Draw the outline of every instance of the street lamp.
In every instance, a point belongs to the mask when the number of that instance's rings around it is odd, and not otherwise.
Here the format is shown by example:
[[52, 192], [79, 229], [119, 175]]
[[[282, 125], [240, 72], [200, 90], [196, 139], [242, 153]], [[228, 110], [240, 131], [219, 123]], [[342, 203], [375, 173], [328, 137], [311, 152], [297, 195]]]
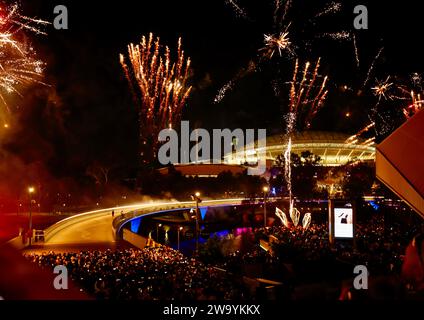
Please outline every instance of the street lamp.
[[199, 198], [201, 194], [199, 193], [201, 192], [195, 192], [191, 197], [194, 202], [195, 200], [196, 206], [195, 218], [196, 220], [196, 254], [198, 253], [199, 241], [199, 219], [199, 203], [203, 201]]
[[267, 224], [267, 220], [266, 203], [266, 196], [269, 191], [269, 188], [266, 186], [263, 187], [264, 199], [264, 227], [265, 229]]
[[157, 226], [156, 231], [157, 231], [156, 236], [156, 241], [158, 244], [159, 240], [159, 228], [163, 227], [162, 226], [162, 225], [160, 222]]
[[35, 188], [31, 186], [29, 188], [28, 186], [29, 200], [29, 244], [31, 247], [32, 233], [32, 195], [35, 191]]
[[179, 227], [178, 229], [177, 236], [178, 234], [177, 239], [177, 249], [179, 252], [180, 248], [180, 233], [183, 229], [183, 227]]

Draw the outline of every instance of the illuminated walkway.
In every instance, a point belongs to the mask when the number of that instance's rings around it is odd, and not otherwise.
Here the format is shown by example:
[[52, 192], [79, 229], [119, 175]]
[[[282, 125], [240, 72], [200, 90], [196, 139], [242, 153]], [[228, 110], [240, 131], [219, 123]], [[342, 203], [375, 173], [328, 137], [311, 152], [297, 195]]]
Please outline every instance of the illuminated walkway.
[[[129, 220], [134, 217], [138, 217], [156, 212], [177, 209], [189, 209], [195, 207], [195, 202], [191, 201], [189, 202], [164, 202], [144, 203], [127, 206], [104, 209], [79, 214], [63, 220], [53, 225], [45, 230], [45, 242], [43, 246], [37, 246], [34, 250], [52, 250], [58, 248], [88, 248], [100, 246], [101, 247], [113, 247], [116, 243], [114, 231], [112, 227], [113, 219], [111, 213], [113, 209], [115, 212], [115, 219], [121, 217], [121, 212], [123, 213], [122, 222]], [[200, 207], [213, 207], [227, 205], [240, 205], [244, 199], [225, 199], [221, 200], [208, 200], [201, 203]]]

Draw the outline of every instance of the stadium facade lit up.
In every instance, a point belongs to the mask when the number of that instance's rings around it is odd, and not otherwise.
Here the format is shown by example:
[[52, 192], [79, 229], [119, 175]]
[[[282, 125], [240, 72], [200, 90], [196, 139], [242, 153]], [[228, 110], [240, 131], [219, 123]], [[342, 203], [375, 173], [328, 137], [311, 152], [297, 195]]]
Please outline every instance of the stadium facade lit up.
[[[307, 131], [296, 133], [292, 138], [292, 152], [299, 155], [306, 150], [321, 158], [321, 165], [327, 167], [344, 165], [349, 162], [357, 161], [374, 162], [376, 151], [374, 144], [366, 144], [367, 140], [361, 141], [357, 140], [352, 143], [348, 134], [334, 132], [316, 131]], [[258, 146], [265, 145], [256, 141], [254, 145], [247, 145], [244, 151], [230, 153], [225, 155], [221, 164], [213, 163], [213, 160], [187, 164], [174, 164], [175, 169], [185, 176], [198, 177], [217, 177], [220, 172], [228, 171], [237, 174], [245, 171], [247, 167], [257, 165], [259, 156], [265, 154], [267, 168], [272, 167], [276, 158], [284, 153], [287, 146], [284, 137], [280, 135], [276, 135], [267, 137], [265, 151]], [[170, 170], [166, 167], [159, 170], [162, 174], [167, 174]], [[234, 137], [233, 144], [238, 143]]]
[[[309, 151], [321, 158], [321, 164], [324, 166], [336, 166], [343, 165], [351, 161], [375, 161], [375, 149], [374, 145], [365, 144], [364, 142], [358, 141], [354, 144], [348, 142], [349, 135], [341, 133], [317, 131], [306, 131], [297, 133], [292, 138], [292, 152], [299, 155], [305, 151]], [[259, 156], [264, 150], [247, 146], [247, 152], [240, 152], [229, 154], [224, 157], [224, 163], [234, 165], [252, 164], [257, 162]], [[282, 136], [276, 135], [267, 138], [266, 147], [265, 151], [267, 162], [273, 162], [279, 155], [283, 154], [287, 146]], [[256, 142], [255, 146], [259, 145]]]

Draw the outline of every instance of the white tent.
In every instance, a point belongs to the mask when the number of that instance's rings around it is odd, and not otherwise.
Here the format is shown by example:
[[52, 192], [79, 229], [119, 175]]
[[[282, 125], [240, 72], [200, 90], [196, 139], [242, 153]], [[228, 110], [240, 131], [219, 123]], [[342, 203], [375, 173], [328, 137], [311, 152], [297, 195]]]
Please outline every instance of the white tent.
[[423, 217], [424, 217], [424, 110], [419, 112], [393, 133], [378, 146], [376, 150], [376, 176], [381, 181]]

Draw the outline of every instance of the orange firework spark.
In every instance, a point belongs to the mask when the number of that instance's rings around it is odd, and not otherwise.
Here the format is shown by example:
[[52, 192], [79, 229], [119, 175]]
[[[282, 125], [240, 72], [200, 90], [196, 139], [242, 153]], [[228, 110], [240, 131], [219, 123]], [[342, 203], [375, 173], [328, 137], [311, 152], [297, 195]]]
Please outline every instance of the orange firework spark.
[[[2, 112], [3, 121], [5, 121], [10, 110], [7, 97], [8, 95], [15, 94], [22, 96], [19, 90], [21, 86], [33, 83], [42, 83], [41, 79], [45, 63], [35, 58], [36, 54], [33, 48], [27, 44], [27, 41], [21, 39], [25, 37], [22, 31], [29, 31], [38, 34], [47, 34], [40, 28], [49, 24], [49, 22], [24, 16], [20, 12], [18, 4], [14, 4], [6, 8], [0, 8], [0, 99], [7, 112]], [[7, 122], [3, 127], [8, 127]]]
[[[155, 137], [152, 142], [152, 146], [154, 153], [157, 147], [157, 138], [160, 131], [165, 128], [171, 128], [177, 124], [181, 119], [182, 110], [188, 98], [191, 91], [191, 86], [186, 85], [190, 69], [190, 58], [186, 58], [182, 49], [181, 38], [178, 41], [177, 57], [175, 61], [172, 60], [170, 49], [166, 46], [162, 53], [159, 36], [155, 38], [151, 32], [148, 37], [143, 36], [140, 43], [136, 45], [132, 44], [128, 45], [128, 57], [120, 54], [120, 62], [125, 73], [135, 100], [139, 104], [140, 126], [140, 134], [144, 145], [147, 137]], [[130, 61], [128, 65], [126, 61]]]

